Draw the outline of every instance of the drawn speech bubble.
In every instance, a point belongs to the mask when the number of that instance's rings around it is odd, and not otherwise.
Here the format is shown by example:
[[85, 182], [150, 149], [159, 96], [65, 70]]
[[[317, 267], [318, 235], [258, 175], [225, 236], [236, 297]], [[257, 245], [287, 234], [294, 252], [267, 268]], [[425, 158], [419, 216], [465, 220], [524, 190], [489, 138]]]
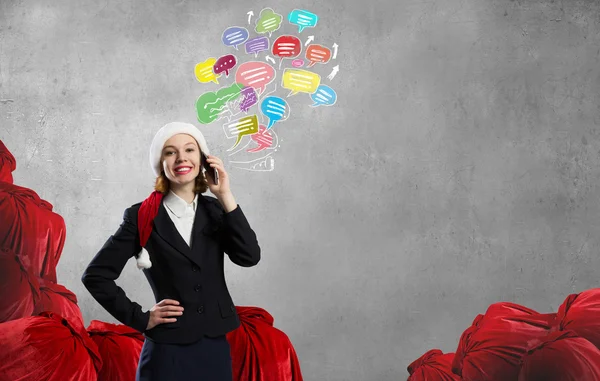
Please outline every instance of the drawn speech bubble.
[[246, 150], [250, 153], [259, 152], [268, 148], [272, 147], [273, 143], [273, 137], [271, 133], [267, 129], [264, 125], [259, 125], [259, 131], [251, 136], [251, 138], [256, 144], [257, 142], [257, 147]]
[[328, 62], [331, 58], [332, 53], [330, 49], [324, 46], [315, 44], [310, 44], [305, 53], [306, 59], [310, 61], [307, 67], [312, 67], [316, 63], [320, 63], [324, 64]]
[[260, 52], [269, 50], [270, 43], [269, 38], [265, 36], [260, 36], [262, 37], [257, 37], [246, 41], [245, 46], [245, 50], [247, 54], [254, 54], [256, 58]]
[[222, 42], [227, 46], [233, 46], [237, 50], [239, 45], [245, 42], [249, 38], [249, 33], [247, 29], [243, 27], [234, 26], [228, 28], [223, 32], [222, 37]]
[[270, 8], [264, 8], [260, 13], [258, 19], [256, 23], [255, 31], [259, 34], [269, 33], [269, 36], [271, 36], [273, 32], [279, 29], [283, 18], [282, 15], [276, 13]]
[[213, 70], [215, 74], [219, 74], [223, 72], [224, 71], [226, 75], [227, 78], [229, 74], [229, 70], [231, 70], [237, 63], [236, 57], [233, 55], [225, 55], [216, 60], [216, 61], [213, 67]]
[[288, 97], [296, 94], [299, 92], [310, 93], [314, 93], [317, 89], [321, 81], [321, 77], [317, 74], [307, 70], [297, 69], [285, 69], [283, 74], [282, 83], [282, 87], [291, 90]]
[[267, 63], [259, 61], [249, 61], [238, 66], [236, 73], [236, 82], [248, 87], [252, 87], [260, 94], [264, 93], [266, 86], [275, 80], [276, 73], [274, 67]]
[[197, 80], [202, 83], [215, 82], [213, 83], [219, 84], [217, 79], [221, 75], [216, 75], [213, 71], [213, 67], [217, 60], [211, 57], [203, 62], [196, 64], [194, 71]]
[[200, 123], [208, 124], [218, 119], [221, 114], [227, 110], [227, 103], [233, 101], [239, 96], [244, 85], [237, 83], [235, 83], [227, 87], [223, 87], [216, 92], [207, 92], [203, 94], [197, 99], [196, 104], [197, 118]]
[[230, 139], [237, 137], [237, 139], [233, 147], [227, 150], [229, 151], [235, 148], [239, 143], [243, 137], [247, 135], [251, 135], [259, 131], [259, 126], [258, 119], [256, 113], [254, 115], [243, 117], [232, 122], [225, 123], [223, 126], [223, 129], [227, 138]]
[[314, 103], [311, 107], [317, 107], [321, 105], [326, 106], [331, 106], [335, 104], [337, 100], [337, 95], [335, 91], [330, 87], [322, 84], [318, 87], [316, 92], [310, 95], [310, 96]]
[[284, 35], [277, 38], [274, 42], [272, 48], [272, 54], [281, 58], [280, 65], [284, 58], [295, 58], [300, 54], [302, 47], [301, 41], [297, 37], [290, 35]]
[[260, 108], [262, 113], [269, 118], [269, 122], [267, 126], [267, 130], [271, 129], [272, 126], [277, 122], [286, 120], [289, 116], [290, 112], [290, 109], [288, 104], [283, 98], [275, 96], [269, 96], [264, 99], [261, 104]]
[[298, 25], [299, 29], [299, 34], [307, 27], [313, 27], [317, 25], [318, 19], [317, 15], [307, 11], [303, 10], [296, 9], [288, 14], [288, 21], [293, 25]]

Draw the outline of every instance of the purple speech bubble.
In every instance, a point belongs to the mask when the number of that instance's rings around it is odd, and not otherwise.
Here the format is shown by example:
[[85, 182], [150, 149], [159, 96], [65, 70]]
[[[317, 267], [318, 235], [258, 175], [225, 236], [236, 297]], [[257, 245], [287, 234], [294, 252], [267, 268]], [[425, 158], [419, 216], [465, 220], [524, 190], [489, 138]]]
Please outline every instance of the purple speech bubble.
[[245, 88], [241, 90], [240, 94], [243, 98], [240, 104], [240, 110], [244, 112], [248, 112], [249, 108], [256, 104], [258, 100], [256, 92], [254, 88], [252, 87], [245, 87]]
[[237, 63], [236, 58], [234, 55], [226, 55], [221, 57], [214, 63], [213, 70], [215, 74], [219, 74], [223, 72], [224, 71], [227, 77], [228, 76], [229, 72], [236, 64]]
[[245, 44], [246, 53], [250, 54], [254, 53], [256, 58], [258, 55], [258, 53], [269, 49], [269, 39], [265, 36], [261, 36], [248, 40]]
[[245, 42], [249, 38], [249, 33], [247, 29], [243, 27], [234, 26], [226, 29], [223, 33], [222, 38], [222, 42], [227, 46], [233, 46], [237, 50], [237, 46]]

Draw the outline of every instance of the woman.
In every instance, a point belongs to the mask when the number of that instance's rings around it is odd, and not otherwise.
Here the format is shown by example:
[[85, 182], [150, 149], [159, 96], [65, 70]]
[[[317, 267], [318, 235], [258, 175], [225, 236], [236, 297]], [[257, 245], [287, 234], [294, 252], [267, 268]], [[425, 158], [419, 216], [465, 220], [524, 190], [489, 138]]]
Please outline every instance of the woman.
[[[260, 260], [260, 248], [255, 234], [230, 190], [229, 178], [221, 160], [209, 154], [203, 134], [192, 124], [174, 122], [166, 125], [157, 132], [150, 147], [150, 164], [157, 178], [154, 192], [145, 200], [126, 209], [121, 226], [106, 242], [87, 267], [81, 281], [94, 298], [117, 320], [143, 333], [146, 339], [141, 352], [136, 377], [137, 381], [232, 380], [231, 359], [226, 334], [239, 326], [240, 322], [224, 278], [224, 252], [237, 265], [247, 267], [255, 266]], [[136, 256], [138, 267], [142, 269], [152, 289], [157, 304], [144, 313], [140, 305], [130, 300], [115, 281], [131, 256]], [[209, 172], [207, 177], [202, 173], [202, 153], [206, 154], [208, 163], [219, 172], [217, 184]], [[208, 188], [217, 198], [202, 195]]]

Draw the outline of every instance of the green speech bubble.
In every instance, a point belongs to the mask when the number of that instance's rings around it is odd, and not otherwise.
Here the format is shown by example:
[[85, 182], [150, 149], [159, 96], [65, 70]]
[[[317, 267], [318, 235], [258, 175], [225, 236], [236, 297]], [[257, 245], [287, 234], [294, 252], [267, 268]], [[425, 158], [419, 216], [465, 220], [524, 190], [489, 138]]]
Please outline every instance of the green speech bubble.
[[272, 33], [280, 28], [282, 20], [282, 15], [276, 13], [270, 8], [264, 8], [260, 13], [259, 18], [257, 21], [255, 31], [260, 34], [268, 33], [271, 35]]
[[244, 85], [239, 83], [235, 83], [228, 87], [223, 87], [216, 92], [208, 92], [201, 95], [196, 102], [197, 118], [200, 123], [208, 124], [218, 119], [220, 114], [226, 111], [227, 103], [234, 100], [239, 96], [241, 91], [244, 87]]

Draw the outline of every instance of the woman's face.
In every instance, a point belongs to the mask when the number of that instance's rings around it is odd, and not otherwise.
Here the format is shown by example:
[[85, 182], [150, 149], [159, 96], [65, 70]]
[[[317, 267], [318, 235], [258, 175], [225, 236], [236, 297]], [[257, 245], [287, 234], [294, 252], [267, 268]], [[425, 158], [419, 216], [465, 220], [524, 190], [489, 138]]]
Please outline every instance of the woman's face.
[[200, 150], [196, 141], [191, 135], [185, 134], [176, 134], [166, 141], [162, 153], [162, 164], [165, 175], [170, 182], [181, 185], [193, 182], [200, 172], [200, 166], [201, 162], [200, 155]]

